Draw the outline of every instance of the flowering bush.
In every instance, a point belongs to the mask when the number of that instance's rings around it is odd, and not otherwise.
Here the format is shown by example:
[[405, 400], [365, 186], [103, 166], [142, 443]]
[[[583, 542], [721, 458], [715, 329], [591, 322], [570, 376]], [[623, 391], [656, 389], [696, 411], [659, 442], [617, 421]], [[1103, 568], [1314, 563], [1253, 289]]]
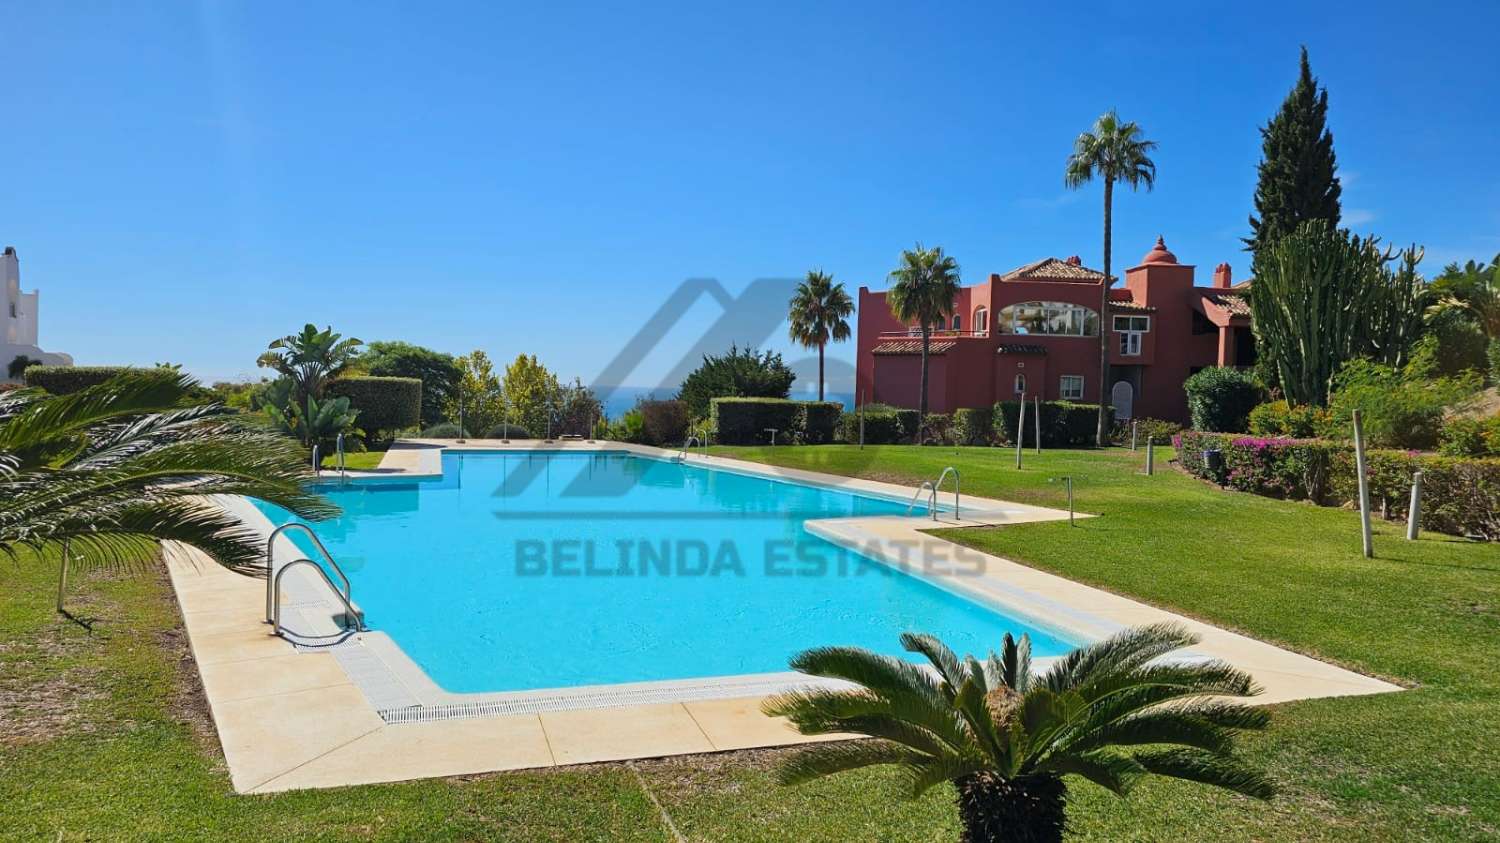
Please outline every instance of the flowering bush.
[[[1321, 505], [1348, 506], [1357, 501], [1357, 477], [1353, 447], [1347, 443], [1318, 439], [1240, 436], [1189, 431], [1174, 439], [1181, 466], [1191, 474], [1240, 491], [1292, 500], [1307, 500]], [[1405, 521], [1414, 471], [1423, 471], [1422, 528], [1451, 534], [1476, 536], [1491, 540], [1500, 539], [1500, 459], [1477, 459], [1426, 455], [1400, 450], [1373, 450], [1366, 453], [1372, 511], [1389, 520]], [[1222, 452], [1222, 470], [1216, 473], [1204, 458], [1204, 451], [1215, 450]]]

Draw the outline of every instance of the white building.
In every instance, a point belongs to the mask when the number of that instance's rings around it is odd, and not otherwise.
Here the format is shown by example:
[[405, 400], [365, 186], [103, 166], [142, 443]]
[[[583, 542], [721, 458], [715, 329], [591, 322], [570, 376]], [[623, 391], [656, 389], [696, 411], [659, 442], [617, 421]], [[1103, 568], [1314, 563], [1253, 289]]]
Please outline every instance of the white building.
[[0, 310], [0, 381], [14, 381], [18, 379], [9, 376], [9, 369], [13, 361], [22, 356], [50, 365], [72, 365], [72, 358], [68, 354], [43, 352], [38, 345], [38, 292], [23, 293], [20, 288], [19, 263], [15, 248], [8, 245], [0, 256], [0, 276], [4, 289], [3, 310]]

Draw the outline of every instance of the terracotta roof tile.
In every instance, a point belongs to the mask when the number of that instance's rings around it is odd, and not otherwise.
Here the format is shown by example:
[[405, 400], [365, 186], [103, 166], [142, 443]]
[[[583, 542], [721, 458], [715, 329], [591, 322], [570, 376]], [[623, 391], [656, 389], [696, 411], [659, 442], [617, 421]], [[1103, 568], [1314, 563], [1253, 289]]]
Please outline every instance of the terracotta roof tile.
[[1110, 307], [1111, 311], [1131, 312], [1139, 312], [1144, 313], [1156, 311], [1158, 308], [1137, 304], [1132, 301], [1115, 300], [1110, 302]]
[[1247, 318], [1251, 316], [1250, 304], [1242, 293], [1224, 291], [1226, 292], [1207, 292], [1203, 294], [1204, 304], [1215, 306], [1232, 316]]
[[1000, 277], [1000, 281], [1035, 280], [1099, 281], [1105, 277], [1102, 272], [1073, 263], [1055, 258], [1047, 258], [1022, 266]]
[[[921, 354], [921, 342], [919, 338], [910, 340], [887, 340], [879, 343], [872, 349], [872, 353], [884, 355], [915, 354]], [[956, 340], [931, 340], [929, 346], [929, 354], [942, 354], [956, 346]]]

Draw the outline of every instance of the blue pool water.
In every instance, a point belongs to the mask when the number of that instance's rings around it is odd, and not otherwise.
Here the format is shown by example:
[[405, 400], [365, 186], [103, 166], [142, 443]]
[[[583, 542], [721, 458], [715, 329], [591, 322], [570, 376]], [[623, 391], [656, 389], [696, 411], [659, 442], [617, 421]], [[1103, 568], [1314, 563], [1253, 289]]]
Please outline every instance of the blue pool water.
[[[904, 513], [906, 503], [619, 453], [445, 453], [442, 479], [358, 482], [324, 489], [343, 509], [343, 516], [314, 527], [349, 576], [370, 628], [388, 633], [441, 687], [453, 692], [503, 691], [784, 671], [789, 656], [808, 647], [839, 644], [902, 655], [897, 636], [907, 630], [936, 633], [960, 652], [983, 654], [998, 646], [1004, 632], [1031, 634], [1036, 655], [1054, 655], [1070, 649], [1065, 639], [835, 546], [803, 529], [807, 519]], [[285, 523], [287, 512], [261, 504], [273, 523]]]

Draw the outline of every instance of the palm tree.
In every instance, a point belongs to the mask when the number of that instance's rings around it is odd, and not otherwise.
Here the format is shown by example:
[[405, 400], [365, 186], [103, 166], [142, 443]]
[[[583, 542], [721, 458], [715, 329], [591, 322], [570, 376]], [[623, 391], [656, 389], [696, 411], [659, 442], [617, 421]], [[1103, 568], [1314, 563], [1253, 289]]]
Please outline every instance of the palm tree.
[[1117, 181], [1136, 189], [1144, 185], [1148, 191], [1154, 186], [1156, 167], [1148, 154], [1158, 146], [1155, 142], [1145, 139], [1139, 126], [1133, 122], [1121, 122], [1113, 109], [1097, 119], [1091, 131], [1083, 132], [1076, 138], [1073, 151], [1066, 161], [1065, 184], [1071, 189], [1078, 189], [1098, 176], [1104, 183], [1104, 229], [1103, 270], [1105, 278], [1102, 284], [1100, 305], [1099, 406], [1096, 439], [1098, 447], [1106, 444], [1106, 412], [1109, 366], [1109, 340], [1111, 329], [1108, 309], [1112, 262], [1112, 206], [1114, 185]]
[[1431, 292], [1436, 301], [1428, 310], [1430, 318], [1452, 313], [1474, 321], [1489, 338], [1500, 337], [1500, 253], [1487, 265], [1469, 259], [1462, 268], [1455, 262], [1448, 264], [1431, 284]]
[[904, 323], [917, 322], [921, 332], [921, 353], [919, 411], [918, 443], [926, 420], [928, 405], [929, 349], [933, 324], [943, 324], [944, 318], [951, 313], [960, 287], [959, 267], [953, 258], [945, 255], [941, 247], [925, 250], [919, 242], [915, 248], [902, 253], [900, 266], [889, 275], [893, 283], [886, 297], [894, 315]]
[[818, 401], [824, 400], [824, 361], [825, 347], [830, 341], [839, 342], [847, 340], [852, 334], [847, 319], [853, 313], [854, 304], [842, 283], [834, 283], [832, 276], [819, 270], [808, 272], [805, 280], [799, 284], [789, 304], [790, 338], [805, 348], [816, 348], [818, 352], [819, 373], [818, 380]]
[[283, 507], [304, 518], [317, 520], [337, 514], [338, 508], [302, 486], [311, 473], [295, 440], [240, 423], [220, 405], [191, 405], [192, 378], [167, 370], [142, 370], [60, 397], [30, 388], [0, 395], [0, 552], [15, 558], [25, 548], [39, 553], [67, 547], [73, 558], [103, 565], [131, 564], [147, 557], [158, 541], [169, 540], [196, 547], [227, 567], [250, 573], [263, 573], [264, 538], [234, 515], [207, 502], [208, 495], [244, 495]]
[[904, 633], [901, 644], [931, 662], [933, 670], [858, 648], [833, 647], [808, 650], [791, 659], [792, 668], [807, 674], [853, 682], [857, 690], [804, 690], [773, 697], [762, 706], [767, 715], [787, 717], [802, 734], [858, 733], [878, 740], [828, 744], [805, 750], [785, 763], [778, 774], [784, 784], [796, 784], [843, 771], [883, 764], [899, 765], [913, 797], [946, 780], [955, 785], [964, 841], [1061, 841], [1065, 822], [1066, 774], [1074, 774], [1123, 796], [1147, 773], [1189, 780], [1268, 800], [1275, 792], [1270, 780], [1232, 755], [1234, 730], [1263, 728], [1269, 721], [1266, 711], [1222, 699], [1259, 693], [1249, 676], [1223, 663], [1162, 664], [1157, 658], [1199, 640], [1177, 624], [1136, 627], [1065, 655], [1043, 673], [1032, 670], [1029, 636], [1003, 638], [1001, 652], [982, 663], [971, 655], [961, 660], [935, 637]]
[[296, 388], [295, 400], [299, 403], [307, 397], [322, 398], [324, 387], [358, 358], [361, 340], [354, 338], [345, 339], [329, 327], [319, 331], [309, 322], [300, 333], [274, 340], [257, 360], [259, 366], [269, 368], [292, 380]]

